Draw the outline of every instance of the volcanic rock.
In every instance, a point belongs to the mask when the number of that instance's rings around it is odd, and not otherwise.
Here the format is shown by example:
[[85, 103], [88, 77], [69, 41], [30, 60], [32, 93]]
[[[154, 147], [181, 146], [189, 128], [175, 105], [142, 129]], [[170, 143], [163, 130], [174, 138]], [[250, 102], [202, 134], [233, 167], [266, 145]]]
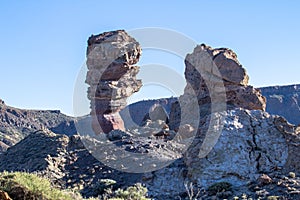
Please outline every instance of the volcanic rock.
[[[219, 181], [223, 181], [238, 185], [244, 185], [248, 181], [257, 179], [259, 174], [270, 173], [280, 169], [286, 173], [291, 170], [300, 171], [299, 158], [295, 153], [300, 151], [300, 147], [299, 132], [296, 127], [290, 124], [281, 117], [269, 115], [268, 113], [262, 111], [256, 110], [251, 111], [237, 108], [226, 112], [212, 113], [201, 128], [197, 137], [192, 144], [186, 154], [185, 161], [189, 169], [190, 177], [194, 177], [200, 185], [209, 185]], [[225, 116], [224, 126], [219, 135], [215, 133], [219, 131], [217, 126], [213, 127], [211, 133], [207, 132], [211, 117], [215, 116], [220, 117], [221, 114]], [[216, 137], [217, 141], [213, 148], [205, 158], [200, 159], [206, 145], [204, 141], [206, 137]]]
[[87, 58], [87, 62], [86, 62], [88, 70], [86, 79], [86, 83], [89, 84], [88, 93], [88, 97], [91, 102], [91, 114], [93, 117], [93, 127], [96, 133], [103, 132], [108, 133], [109, 131], [117, 129], [124, 130], [124, 123], [118, 112], [126, 106], [126, 99], [141, 88], [142, 84], [141, 81], [136, 79], [136, 76], [139, 70], [139, 66], [134, 66], [139, 60], [141, 53], [141, 49], [139, 44], [135, 39], [131, 37], [123, 30], [117, 30], [119, 31], [106, 32], [95, 36], [93, 35], [88, 39]]
[[[85, 188], [80, 192], [86, 196], [98, 196], [94, 189], [99, 179], [112, 179], [122, 186], [126, 186], [141, 182], [148, 188], [150, 197], [161, 199], [173, 199], [180, 196], [186, 192], [185, 183], [193, 183], [196, 188], [207, 188], [211, 185], [220, 182], [227, 182], [234, 186], [233, 195], [245, 193], [254, 199], [258, 196], [246, 185], [253, 182], [253, 187], [261, 186], [259, 179], [263, 174], [267, 174], [274, 181], [265, 186], [270, 194], [282, 195], [291, 199], [289, 195], [300, 191], [300, 178], [286, 179], [276, 178], [276, 172], [280, 176], [289, 172], [300, 173], [299, 158], [298, 154], [300, 145], [300, 129], [290, 124], [280, 116], [272, 116], [265, 112], [258, 110], [248, 110], [237, 108], [235, 109], [211, 114], [203, 118], [201, 129], [186, 153], [180, 151], [180, 145], [174, 141], [157, 139], [150, 136], [165, 128], [163, 120], [158, 127], [156, 123], [151, 121], [144, 129], [132, 130], [127, 134], [118, 138], [111, 149], [104, 147], [102, 153], [109, 158], [114, 159], [116, 147], [138, 154], [148, 154], [150, 159], [142, 164], [150, 167], [153, 163], [153, 158], [159, 161], [175, 157], [176, 161], [170, 165], [152, 172], [139, 174], [122, 172], [106, 166], [100, 161], [94, 158], [89, 151], [81, 141], [84, 136], [66, 136], [43, 131], [33, 133], [0, 155], [0, 171], [22, 171], [35, 172], [47, 177], [54, 183], [63, 188]], [[199, 153], [203, 152], [203, 144], [209, 124], [210, 118], [219, 118], [224, 115], [224, 127], [221, 131], [215, 146], [206, 157], [199, 157]], [[103, 146], [102, 141], [93, 140], [92, 143], [97, 147]], [[189, 132], [194, 129], [189, 125], [185, 125], [181, 128]], [[117, 137], [124, 133], [115, 130]], [[288, 192], [288, 187], [296, 188], [296, 190]], [[145, 134], [149, 133], [148, 137], [143, 137], [142, 130]], [[218, 127], [214, 126], [213, 130], [218, 132]], [[208, 196], [202, 199], [210, 199]], [[124, 159], [123, 165], [127, 164]], [[137, 158], [136, 162], [141, 162]]]
[[[181, 121], [187, 118], [183, 115], [183, 106], [190, 105], [192, 101], [198, 100], [192, 104], [199, 107], [199, 109], [195, 107], [186, 110], [194, 109], [200, 110], [199, 111], [200, 116], [204, 116], [211, 113], [213, 111], [221, 111], [226, 109], [241, 108], [252, 110], [260, 110], [264, 111], [266, 106], [266, 99], [262, 96], [260, 91], [248, 85], [249, 76], [247, 75], [246, 71], [239, 62], [235, 53], [231, 50], [227, 48], [218, 48], [214, 49], [203, 44], [195, 48], [192, 54], [188, 54], [185, 59], [185, 77], [188, 85], [185, 87], [184, 94], [180, 97], [178, 102], [173, 105], [170, 114], [170, 127], [173, 129], [178, 129], [180, 118], [182, 118]], [[216, 110], [212, 110], [213, 100]], [[222, 107], [223, 103], [227, 105], [223, 106]]]

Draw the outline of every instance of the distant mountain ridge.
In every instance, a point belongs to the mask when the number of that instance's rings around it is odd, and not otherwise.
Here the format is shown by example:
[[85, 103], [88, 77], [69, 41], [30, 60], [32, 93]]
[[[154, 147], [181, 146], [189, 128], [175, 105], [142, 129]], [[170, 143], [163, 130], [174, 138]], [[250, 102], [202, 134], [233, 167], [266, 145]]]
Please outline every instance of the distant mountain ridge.
[[[262, 95], [266, 97], [267, 101], [266, 111], [271, 114], [275, 115], [279, 115], [287, 119], [287, 121], [296, 125], [300, 124], [300, 84], [293, 84], [295, 85], [279, 86], [273, 86], [257, 88], [261, 90]], [[166, 110], [169, 114], [172, 104], [178, 99], [175, 97], [170, 98], [157, 99], [149, 100], [145, 100], [131, 104], [124, 109], [120, 112], [121, 116], [128, 120], [131, 116], [131, 120], [124, 121], [126, 127], [134, 126], [133, 125], [132, 121], [139, 125], [142, 121], [143, 118], [148, 111], [151, 106], [157, 103], [162, 105]]]
[[[27, 110], [11, 107], [6, 105], [3, 100], [0, 100], [0, 152], [4, 151], [9, 147], [15, 144], [31, 133], [45, 128], [50, 130], [55, 133], [68, 135], [68, 136], [76, 134], [75, 118], [63, 114], [58, 110]], [[283, 116], [285, 118], [291, 123], [296, 125], [300, 124], [300, 84], [294, 84], [296, 85], [280, 86], [272, 86], [259, 88], [267, 99], [267, 104], [266, 111], [271, 114]], [[157, 103], [163, 106], [169, 114], [172, 104], [178, 99], [175, 97], [171, 97], [169, 98], [146, 100], [140, 101], [129, 105], [124, 109], [120, 113], [123, 119], [124, 119], [125, 127], [128, 128], [140, 125], [144, 117], [151, 106]]]
[[74, 121], [75, 118], [63, 114], [58, 110], [28, 110], [11, 107], [5, 104], [3, 100], [0, 100], [0, 152], [5, 151], [8, 147], [12, 146], [27, 136], [31, 133], [39, 130], [48, 129], [55, 133], [63, 134], [68, 135], [72, 135], [76, 133], [76, 129]]
[[297, 85], [278, 86], [274, 86], [258, 88], [262, 91], [262, 93], [267, 99], [267, 104], [266, 111], [270, 113], [271, 114], [279, 115], [285, 117], [289, 122], [294, 124], [296, 125], [300, 124], [300, 84], [295, 84]]

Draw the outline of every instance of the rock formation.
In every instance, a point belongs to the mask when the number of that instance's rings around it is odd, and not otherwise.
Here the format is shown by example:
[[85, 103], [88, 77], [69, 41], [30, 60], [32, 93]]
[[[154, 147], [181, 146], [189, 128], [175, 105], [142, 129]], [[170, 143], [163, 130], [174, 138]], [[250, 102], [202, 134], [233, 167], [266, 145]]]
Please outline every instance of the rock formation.
[[[231, 50], [226, 48], [218, 48], [214, 49], [203, 44], [195, 48], [192, 54], [188, 54], [185, 59], [185, 77], [188, 85], [185, 87], [184, 94], [179, 98], [179, 102], [174, 104], [170, 114], [170, 127], [177, 130], [180, 118], [186, 119], [186, 116], [180, 116], [181, 112], [180, 107], [185, 105], [179, 105], [180, 103], [185, 104], [189, 104], [193, 96], [197, 98], [200, 109], [200, 116], [205, 116], [211, 112], [211, 104], [212, 96], [216, 101], [216, 103], [223, 103], [222, 101], [227, 104], [227, 109], [237, 108], [243, 108], [253, 110], [265, 110], [266, 104], [266, 99], [262, 96], [260, 91], [248, 85], [249, 78], [245, 70], [237, 59], [237, 55]], [[226, 99], [219, 98], [222, 94], [222, 90], [226, 95]], [[217, 69], [212, 68], [212, 61]], [[200, 68], [202, 72], [199, 71]]]
[[266, 110], [267, 112], [285, 117], [289, 122], [294, 124], [296, 125], [300, 124], [300, 85], [291, 85], [287, 86], [273, 86], [260, 88], [260, 91], [261, 89], [263, 95], [267, 98], [267, 103]]
[[124, 123], [118, 112], [126, 106], [126, 99], [141, 88], [142, 84], [141, 81], [136, 79], [136, 76], [139, 70], [139, 66], [134, 66], [139, 60], [141, 53], [141, 49], [139, 44], [135, 39], [131, 37], [123, 30], [119, 30], [117, 31], [107, 32], [94, 36], [93, 35], [88, 39], [87, 58], [87, 63], [88, 71], [86, 81], [89, 85], [88, 92], [88, 97], [91, 102], [91, 114], [93, 117], [93, 127], [96, 133], [103, 132], [107, 133], [112, 130], [117, 129], [124, 130]]
[[[166, 124], [169, 105], [168, 101], [156, 111], [157, 106], [148, 106], [136, 120], [141, 122], [143, 117], [150, 108], [149, 120], [143, 126], [123, 131], [124, 126], [119, 114], [126, 104], [126, 98], [141, 88], [141, 81], [135, 79], [139, 68], [133, 65], [138, 61], [141, 51], [138, 43], [123, 31], [114, 31], [90, 37], [88, 44], [87, 60], [88, 72], [86, 82], [90, 85], [88, 96], [91, 101], [92, 118], [80, 119], [89, 126], [94, 119], [94, 130], [84, 126], [79, 131], [82, 135], [67, 136], [53, 133], [47, 129], [36, 131], [43, 124], [35, 122], [48, 120], [49, 129], [58, 130], [61, 120], [58, 111], [45, 112], [39, 119], [34, 111], [21, 111], [7, 106], [0, 101], [0, 122], [6, 127], [0, 129], [0, 148], [5, 149], [7, 144], [6, 131], [13, 127], [31, 131], [24, 139], [0, 154], [0, 171], [26, 171], [45, 176], [55, 184], [61, 187], [80, 191], [86, 197], [103, 195], [103, 190], [99, 191], [99, 182], [103, 179], [114, 179], [122, 188], [140, 182], [148, 188], [149, 197], [156, 199], [185, 199], [199, 191], [199, 199], [235, 199], [246, 193], [248, 199], [300, 199], [300, 162], [299, 158], [300, 146], [300, 128], [288, 123], [283, 117], [271, 115], [265, 112], [265, 99], [259, 91], [248, 85], [248, 76], [244, 68], [240, 65], [234, 52], [226, 48], [213, 49], [204, 45], [197, 46], [192, 54], [187, 55], [185, 76], [187, 81], [185, 92], [171, 107], [170, 124]], [[116, 151], [116, 147], [143, 157], [125, 156]], [[212, 111], [213, 96], [217, 105], [224, 103], [227, 107]], [[96, 151], [104, 159], [100, 161], [93, 156]], [[204, 157], [202, 153], [206, 147], [212, 147]], [[109, 134], [94, 135], [94, 131], [102, 131]], [[220, 122], [219, 126], [209, 126], [212, 121]], [[114, 168], [106, 166], [110, 161], [115, 162]], [[209, 67], [213, 63], [221, 74]], [[223, 87], [226, 99], [220, 98]], [[167, 165], [156, 166], [170, 159]], [[216, 144], [210, 139], [217, 136]], [[109, 145], [105, 145], [106, 139], [110, 139]], [[191, 187], [187, 188], [184, 183], [190, 183]], [[200, 114], [199, 118], [194, 118], [194, 114]], [[221, 133], [218, 135], [208, 135], [211, 133]], [[204, 72], [199, 73], [199, 66]], [[127, 172], [119, 171], [127, 168]], [[199, 109], [193, 105], [199, 105]], [[184, 133], [178, 137], [178, 133]]]

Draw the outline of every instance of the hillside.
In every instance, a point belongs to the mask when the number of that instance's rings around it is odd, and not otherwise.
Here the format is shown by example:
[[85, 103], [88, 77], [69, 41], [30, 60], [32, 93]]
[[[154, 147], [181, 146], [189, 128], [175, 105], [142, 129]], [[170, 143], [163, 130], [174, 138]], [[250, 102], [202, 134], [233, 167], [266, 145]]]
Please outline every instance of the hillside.
[[294, 124], [296, 125], [300, 124], [300, 85], [289, 85], [287, 86], [273, 86], [260, 88], [260, 91], [261, 89], [263, 95], [267, 98], [267, 104], [266, 111], [272, 114], [279, 115], [285, 117], [289, 122]]
[[45, 110], [27, 110], [15, 108], [10, 106], [6, 105], [4, 101], [0, 99], [0, 152], [5, 150], [9, 147], [15, 144], [31, 133], [40, 130], [44, 129], [48, 129], [56, 133], [64, 134], [68, 135], [72, 135], [76, 133], [76, 128], [74, 122], [74, 118], [64, 115], [60, 111], [56, 110], [49, 111]]

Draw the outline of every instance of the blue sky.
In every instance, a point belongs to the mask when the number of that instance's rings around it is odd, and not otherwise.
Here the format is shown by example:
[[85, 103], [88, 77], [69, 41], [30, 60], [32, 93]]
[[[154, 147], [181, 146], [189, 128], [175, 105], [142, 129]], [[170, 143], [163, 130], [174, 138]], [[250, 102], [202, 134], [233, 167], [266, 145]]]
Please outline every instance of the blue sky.
[[[146, 27], [157, 27], [171, 29], [184, 34], [199, 43], [205, 43], [214, 47], [229, 47], [237, 53], [240, 61], [247, 70], [250, 77], [250, 83], [256, 87], [274, 85], [283, 85], [300, 83], [299, 79], [300, 65], [298, 59], [300, 55], [300, 22], [299, 1], [223, 1], [219, 0], [213, 1], [137, 1], [63, 0], [39, 1], [28, 0], [24, 1], [2, 1], [0, 5], [0, 62], [1, 71], [0, 86], [0, 98], [10, 105], [22, 108], [43, 109], [60, 109], [64, 113], [73, 114], [73, 91], [77, 75], [85, 60], [86, 42], [89, 35], [117, 29], [129, 30]], [[183, 72], [184, 66], [180, 59], [169, 56], [160, 56], [156, 53], [144, 52], [144, 63], [149, 61], [174, 66], [179, 72]]]

